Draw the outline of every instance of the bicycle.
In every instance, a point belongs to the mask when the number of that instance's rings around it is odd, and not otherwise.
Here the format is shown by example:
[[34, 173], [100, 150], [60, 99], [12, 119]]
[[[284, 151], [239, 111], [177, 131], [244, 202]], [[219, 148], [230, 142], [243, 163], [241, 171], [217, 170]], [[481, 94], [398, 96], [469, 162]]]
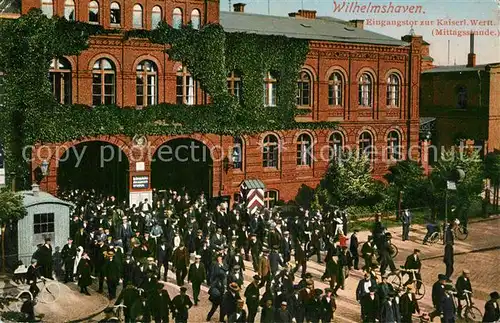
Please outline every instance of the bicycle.
[[[464, 225], [458, 220], [453, 221], [456, 225], [453, 226], [452, 230], [453, 236], [459, 240], [463, 241], [464, 240], [468, 237], [468, 231]], [[444, 237], [444, 232], [445, 228], [443, 226], [443, 230], [438, 230], [432, 233], [427, 241], [431, 244], [437, 243], [439, 241], [443, 241]]]
[[28, 293], [32, 299], [36, 302], [40, 302], [46, 304], [51, 304], [55, 302], [58, 298], [60, 294], [60, 287], [59, 283], [55, 281], [49, 281], [48, 283], [46, 278], [42, 277], [40, 281], [36, 283], [39, 290], [38, 294], [35, 297], [30, 290], [30, 286], [20, 291], [18, 295], [14, 297], [15, 301], [13, 307], [18, 311], [20, 311], [23, 302], [21, 295], [25, 293]]
[[[482, 313], [478, 308], [474, 306], [471, 298], [472, 292], [470, 291], [464, 290], [463, 292], [465, 297], [466, 303], [465, 307], [463, 307], [461, 313], [457, 313], [459, 316], [465, 318], [466, 322], [482, 322], [483, 317]], [[458, 303], [461, 301], [458, 298], [457, 294], [454, 294], [455, 298], [454, 300], [458, 312]]]
[[[412, 284], [415, 292], [415, 298], [418, 300], [422, 299], [425, 295], [426, 289], [425, 291], [425, 286], [420, 279], [416, 279], [416, 275], [415, 274], [419, 271], [416, 269], [409, 269], [401, 268], [400, 272], [394, 273], [390, 273], [387, 278], [387, 282], [392, 285], [395, 290], [399, 290], [403, 292], [405, 287]], [[402, 284], [402, 278], [403, 274], [413, 275], [409, 279], [413, 281], [409, 284]]]
[[124, 309], [124, 308], [128, 307], [122, 304], [119, 304], [114, 306], [115, 310], [116, 317], [117, 317], [119, 322], [122, 322], [122, 317]]

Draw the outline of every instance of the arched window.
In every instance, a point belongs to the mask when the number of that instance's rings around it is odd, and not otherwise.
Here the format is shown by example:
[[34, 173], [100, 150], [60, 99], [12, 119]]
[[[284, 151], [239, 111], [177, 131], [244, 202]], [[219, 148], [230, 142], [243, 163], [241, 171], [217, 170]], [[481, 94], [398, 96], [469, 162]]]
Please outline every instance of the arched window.
[[151, 25], [152, 30], [153, 29], [157, 28], [159, 24], [162, 20], [162, 11], [161, 7], [157, 6], [156, 6], [152, 8]]
[[3, 73], [1, 71], [0, 73], [0, 106], [4, 106], [3, 105], [5, 101], [5, 77]]
[[157, 104], [158, 95], [157, 94], [157, 67], [152, 61], [146, 60], [139, 63], [136, 68], [136, 106], [141, 107]]
[[239, 72], [237, 71], [233, 71], [228, 75], [227, 80], [227, 84], [228, 92], [239, 100], [240, 100], [242, 87], [241, 86], [241, 76]]
[[201, 28], [200, 27], [200, 11], [196, 9], [193, 9], [191, 13], [191, 22], [192, 28], [197, 29]]
[[53, 1], [51, 0], [41, 0], [41, 9], [43, 14], [50, 18], [54, 15]]
[[343, 104], [342, 100], [343, 96], [343, 80], [342, 76], [339, 72], [335, 72], [330, 75], [328, 83], [328, 104], [332, 106], [342, 106]]
[[90, 1], [88, 7], [89, 15], [88, 19], [89, 23], [93, 23], [95, 24], [99, 23], [99, 5], [97, 1]]
[[241, 170], [242, 168], [243, 154], [243, 142], [241, 138], [239, 137], [234, 137], [233, 140], [233, 149], [231, 158], [232, 160], [234, 170], [235, 169]]
[[329, 160], [333, 160], [340, 157], [343, 150], [344, 142], [342, 134], [339, 132], [335, 132], [330, 136], [329, 141]]
[[279, 192], [276, 190], [269, 190], [264, 193], [264, 203], [266, 208], [270, 209], [274, 207], [275, 205], [279, 200]]
[[133, 28], [140, 29], [144, 28], [143, 27], [143, 9], [141, 5], [139, 4], [135, 4], [133, 7]]
[[176, 88], [177, 104], [181, 104], [192, 105], [196, 104], [196, 97], [197, 87], [195, 81], [188, 71], [186, 67], [180, 67], [177, 73], [177, 79], [176, 84], [177, 84]]
[[400, 105], [400, 95], [401, 91], [400, 86], [400, 79], [398, 75], [394, 73], [390, 75], [389, 76], [387, 80], [387, 106], [399, 107]]
[[311, 105], [312, 84], [312, 80], [310, 75], [307, 71], [302, 71], [299, 76], [299, 78], [297, 82], [297, 94], [296, 101], [298, 106], [304, 106], [306, 107]]
[[272, 106], [270, 107], [276, 106], [277, 102], [277, 73], [273, 72], [267, 72], [264, 79], [264, 90], [265, 94], [264, 99], [264, 106]]
[[112, 2], [110, 8], [110, 23], [113, 25], [117, 25], [118, 27], [121, 23], [121, 12], [120, 5], [116, 2]]
[[371, 133], [367, 131], [363, 131], [365, 132], [362, 132], [359, 138], [359, 152], [361, 156], [363, 154], [367, 156], [370, 161], [373, 159], [373, 139]]
[[371, 75], [367, 73], [363, 73], [360, 78], [359, 81], [359, 96], [358, 103], [360, 106], [364, 106], [368, 107], [372, 106], [372, 102], [373, 84]]
[[398, 132], [393, 130], [393, 131], [389, 132], [388, 136], [387, 137], [387, 156], [388, 160], [394, 159], [396, 160], [400, 160], [401, 158], [401, 147], [400, 136]]
[[467, 106], [467, 91], [466, 87], [462, 86], [459, 86], [457, 90], [457, 108], [461, 109], [465, 109]]
[[71, 104], [71, 91], [72, 87], [71, 70], [71, 66], [68, 60], [64, 58], [56, 58], [51, 61], [49, 73], [49, 79], [51, 86], [52, 93], [56, 101], [62, 104]]
[[312, 164], [312, 143], [311, 136], [307, 134], [302, 134], [298, 137], [297, 144], [297, 165], [300, 166], [311, 166]]
[[65, 18], [69, 21], [74, 21], [75, 19], [75, 4], [73, 0], [65, 0], [64, 15]]
[[93, 67], [93, 79], [92, 88], [93, 104], [94, 106], [101, 105], [108, 105], [115, 104], [115, 69], [113, 63], [107, 59], [103, 58], [98, 60], [97, 60]]
[[183, 19], [182, 10], [179, 8], [175, 8], [173, 11], [173, 22], [172, 24], [173, 28], [180, 29], [183, 23]]
[[274, 135], [270, 134], [264, 138], [263, 147], [263, 167], [270, 168], [278, 168], [279, 156], [279, 142], [278, 138]]

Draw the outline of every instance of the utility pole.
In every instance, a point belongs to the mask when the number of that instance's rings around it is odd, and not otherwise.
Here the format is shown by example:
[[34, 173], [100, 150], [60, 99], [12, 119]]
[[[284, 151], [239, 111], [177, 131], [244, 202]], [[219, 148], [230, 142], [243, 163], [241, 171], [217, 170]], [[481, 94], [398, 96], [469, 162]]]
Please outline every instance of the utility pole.
[[268, 15], [272, 14], [269, 12], [271, 12], [270, 7], [270, 0], [268, 0]]

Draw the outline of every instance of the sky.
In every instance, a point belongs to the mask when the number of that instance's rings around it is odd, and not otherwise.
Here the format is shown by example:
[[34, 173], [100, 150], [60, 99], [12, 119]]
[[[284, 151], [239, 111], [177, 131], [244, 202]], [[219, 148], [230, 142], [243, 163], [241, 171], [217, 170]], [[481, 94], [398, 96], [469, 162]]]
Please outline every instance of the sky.
[[[434, 59], [434, 65], [461, 65], [466, 64], [470, 45], [469, 35], [459, 35], [472, 30], [476, 32], [474, 50], [476, 54], [476, 64], [483, 64], [500, 62], [500, 0], [334, 0], [269, 0], [270, 14], [277, 16], [286, 16], [291, 12], [295, 12], [301, 9], [316, 10], [318, 16], [328, 16], [346, 20], [359, 19], [365, 20], [365, 29], [384, 34], [398, 39], [402, 36], [409, 33], [412, 23], [415, 34], [423, 36], [424, 40], [431, 44], [430, 54]], [[399, 7], [400, 13], [382, 13], [354, 12], [346, 12], [345, 8], [355, 8], [356, 3], [360, 6], [374, 5]], [[239, 2], [246, 3], [245, 12], [263, 14], [268, 14], [268, 0], [231, 0], [233, 4]], [[229, 11], [229, 0], [220, 0], [221, 11]], [[338, 9], [344, 4], [344, 10], [334, 10], [335, 4]], [[397, 24], [401, 25], [382, 26], [379, 24]], [[401, 12], [406, 9], [406, 13]]]

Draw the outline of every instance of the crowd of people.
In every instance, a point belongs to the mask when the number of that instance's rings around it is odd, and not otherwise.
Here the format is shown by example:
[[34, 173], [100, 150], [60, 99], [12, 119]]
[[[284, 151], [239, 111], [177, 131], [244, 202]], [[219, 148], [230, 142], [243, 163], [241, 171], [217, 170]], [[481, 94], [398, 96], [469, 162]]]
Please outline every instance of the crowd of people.
[[[223, 202], [211, 207], [203, 193], [193, 199], [188, 194], [171, 190], [154, 192], [152, 202], [147, 199], [137, 205], [129, 206], [111, 196], [104, 196], [91, 191], [75, 191], [61, 192], [60, 196], [74, 204], [68, 241], [61, 251], [64, 283], [76, 280], [82, 294], [90, 295], [88, 288], [95, 280], [101, 294], [106, 284], [108, 297], [117, 305], [123, 304], [125, 322], [168, 322], [171, 316], [177, 322], [188, 322], [190, 307], [198, 305], [201, 286], [206, 285], [212, 306], [206, 318], [209, 322], [219, 308], [219, 322], [254, 322], [260, 310], [260, 322], [332, 322], [336, 309], [337, 291], [343, 288], [351, 270], [364, 270], [364, 277], [357, 285], [356, 298], [360, 304], [361, 320], [365, 322], [411, 322], [412, 315], [420, 312], [416, 294], [420, 291], [412, 289], [413, 280], [421, 281], [419, 250], [408, 256], [404, 268], [415, 271], [415, 275], [409, 275], [403, 290], [395, 290], [386, 277], [399, 273], [391, 256], [391, 238], [378, 216], [375, 221], [371, 235], [361, 247], [355, 229], [348, 238], [348, 216], [343, 210], [333, 209], [313, 213], [302, 209], [297, 213], [282, 212], [278, 209], [262, 209], [252, 214], [241, 204], [235, 203], [231, 208]], [[42, 276], [52, 277], [52, 250], [49, 238], [35, 255], [32, 267], [37, 268]], [[448, 287], [443, 287], [443, 294], [436, 286], [448, 278], [443, 275], [433, 288], [433, 302], [438, 314], [448, 323], [446, 299]], [[326, 264], [324, 273], [320, 279], [329, 283], [329, 287], [325, 289], [316, 288], [313, 275], [308, 271], [307, 262], [311, 258]], [[172, 298], [162, 282], [168, 281], [169, 270], [175, 274], [175, 282], [180, 288], [180, 294]], [[245, 260], [251, 263], [255, 274], [250, 285], [245, 287]], [[192, 296], [187, 295], [186, 283], [191, 285]], [[363, 258], [364, 266], [360, 269], [359, 258]], [[36, 282], [36, 275], [31, 275], [31, 283]], [[118, 296], [117, 288], [121, 283], [123, 287]], [[104, 321], [113, 321], [111, 314]], [[498, 315], [498, 306], [492, 310]], [[382, 277], [377, 277], [376, 268]], [[300, 279], [295, 278], [298, 272]]]

